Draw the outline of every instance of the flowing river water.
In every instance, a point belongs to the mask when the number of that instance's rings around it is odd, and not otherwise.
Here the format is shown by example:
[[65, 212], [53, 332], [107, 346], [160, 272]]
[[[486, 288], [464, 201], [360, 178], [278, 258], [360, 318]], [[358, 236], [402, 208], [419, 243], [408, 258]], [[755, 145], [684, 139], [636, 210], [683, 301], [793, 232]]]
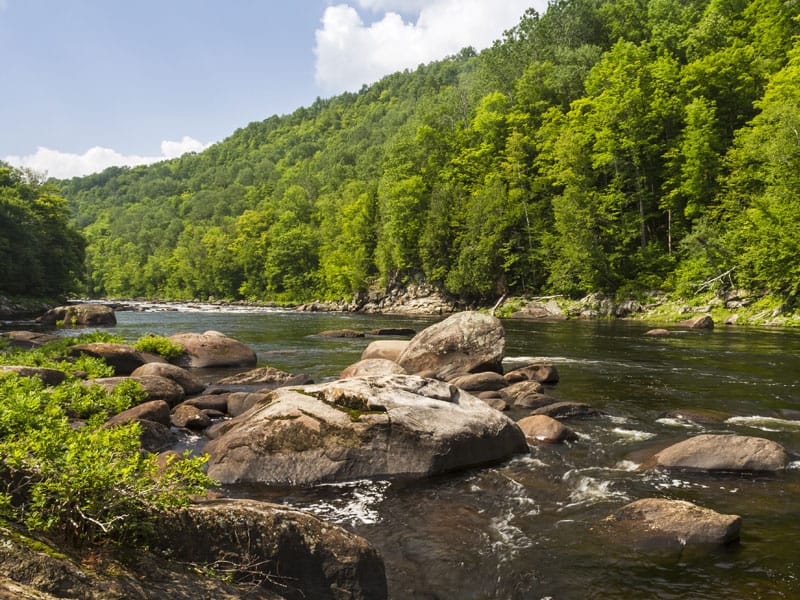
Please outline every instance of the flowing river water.
[[[583, 401], [607, 413], [603, 417], [566, 422], [580, 437], [572, 444], [532, 447], [531, 453], [503, 464], [421, 481], [361, 481], [296, 490], [273, 489], [256, 486], [226, 488], [229, 495], [281, 502], [308, 510], [366, 537], [383, 553], [391, 598], [492, 599], [701, 599], [800, 598], [800, 331], [732, 328], [710, 332], [678, 331], [667, 337], [644, 336], [649, 326], [638, 322], [583, 321], [543, 322], [504, 321], [508, 366], [536, 356], [556, 364], [562, 380], [547, 392], [558, 399]], [[411, 327], [418, 331], [438, 319], [267, 311], [178, 311], [164, 312], [119, 312], [115, 332], [132, 341], [147, 332], [168, 335], [181, 331], [218, 330], [251, 346], [258, 352], [259, 364], [310, 375], [317, 381], [334, 378], [342, 368], [358, 360], [364, 347], [375, 338], [331, 339], [314, 335], [324, 330], [348, 328]], [[688, 500], [723, 513], [735, 513], [744, 517], [740, 543], [718, 549], [641, 551], [613, 543], [596, 524], [624, 503], [647, 496]], [[694, 434], [727, 432], [765, 437], [782, 443], [793, 456], [789, 470], [776, 474], [717, 474], [656, 471], [642, 467], [650, 454]], [[662, 416], [672, 410], [704, 411], [712, 424], [695, 425]], [[526, 413], [510, 412], [511, 418], [520, 419]]]

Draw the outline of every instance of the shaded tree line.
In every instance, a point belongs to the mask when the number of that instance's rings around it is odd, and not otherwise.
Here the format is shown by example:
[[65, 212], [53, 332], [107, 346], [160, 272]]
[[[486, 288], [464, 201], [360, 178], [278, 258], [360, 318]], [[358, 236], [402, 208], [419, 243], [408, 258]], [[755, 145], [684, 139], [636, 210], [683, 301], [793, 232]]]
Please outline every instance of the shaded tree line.
[[33, 173], [13, 168], [0, 161], [0, 293], [14, 296], [41, 297], [53, 297], [79, 290], [83, 274], [85, 242], [80, 234], [69, 222], [69, 208], [54, 183], [44, 183]]

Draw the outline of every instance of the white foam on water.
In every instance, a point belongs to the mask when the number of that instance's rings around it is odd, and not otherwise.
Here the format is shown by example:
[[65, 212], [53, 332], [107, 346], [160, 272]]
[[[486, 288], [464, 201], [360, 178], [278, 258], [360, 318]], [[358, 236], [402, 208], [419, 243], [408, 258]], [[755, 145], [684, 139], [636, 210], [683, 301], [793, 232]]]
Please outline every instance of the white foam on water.
[[565, 506], [565, 508], [587, 504], [594, 504], [611, 500], [628, 500], [629, 498], [624, 492], [614, 489], [614, 482], [607, 479], [600, 479], [586, 475], [582, 475], [576, 470], [570, 470], [562, 477], [565, 482], [571, 483], [572, 490], [569, 497], [570, 503]]
[[744, 416], [732, 417], [724, 421], [728, 424], [745, 426], [769, 432], [790, 431], [795, 431], [800, 430], [800, 421], [763, 416], [754, 415], [752, 416]]
[[694, 423], [682, 420], [669, 417], [662, 418], [656, 419], [656, 422], [665, 425], [673, 427], [691, 428], [692, 429], [701, 427]]
[[800, 470], [800, 461], [793, 461], [788, 464], [786, 468], [792, 470]]
[[604, 415], [605, 417], [606, 418], [614, 423], [619, 424], [624, 424], [629, 422], [630, 421], [627, 417], [619, 416], [608, 415]]
[[633, 461], [627, 460], [622, 460], [617, 463], [614, 468], [621, 471], [631, 472], [635, 471], [639, 469], [641, 465]]
[[345, 490], [335, 501], [320, 500], [303, 508], [334, 523], [355, 525], [362, 524], [377, 524], [380, 520], [380, 515], [376, 507], [384, 500], [387, 491], [391, 484], [387, 481], [360, 480], [353, 482], [326, 484], [319, 487], [336, 487]]
[[621, 437], [631, 441], [643, 441], [654, 438], [657, 434], [643, 431], [618, 428], [612, 429], [612, 432]]
[[491, 519], [490, 526], [495, 538], [491, 546], [494, 552], [501, 556], [501, 560], [505, 561], [513, 557], [521, 550], [529, 548], [533, 545], [533, 540], [529, 537], [518, 527], [511, 522], [517, 517], [517, 512], [515, 508], [510, 508], [499, 515]]

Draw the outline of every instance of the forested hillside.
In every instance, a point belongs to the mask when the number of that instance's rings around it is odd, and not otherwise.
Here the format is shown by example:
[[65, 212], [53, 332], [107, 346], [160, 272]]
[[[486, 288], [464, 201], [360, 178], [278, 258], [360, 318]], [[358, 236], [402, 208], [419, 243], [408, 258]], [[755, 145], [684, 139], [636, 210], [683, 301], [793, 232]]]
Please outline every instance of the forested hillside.
[[800, 0], [560, 0], [541, 16], [531, 11], [493, 47], [477, 54], [469, 49], [441, 61], [390, 76], [369, 87], [246, 126], [204, 152], [146, 167], [113, 169], [61, 184], [88, 243], [89, 294], [103, 296], [285, 300], [348, 298], [363, 289], [423, 279], [467, 300], [487, 300], [505, 292], [578, 295], [599, 290], [629, 296], [642, 290], [663, 289], [689, 294], [702, 282], [728, 271], [735, 285], [793, 298], [800, 288]]

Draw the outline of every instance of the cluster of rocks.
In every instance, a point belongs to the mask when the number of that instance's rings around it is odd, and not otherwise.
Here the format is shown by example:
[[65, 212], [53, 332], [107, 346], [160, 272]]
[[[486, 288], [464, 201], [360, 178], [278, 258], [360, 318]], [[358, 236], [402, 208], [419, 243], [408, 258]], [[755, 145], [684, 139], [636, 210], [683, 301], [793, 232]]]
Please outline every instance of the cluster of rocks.
[[[111, 387], [129, 378], [139, 382], [148, 395], [145, 402], [112, 418], [108, 426], [137, 420], [143, 427], [143, 447], [153, 452], [169, 450], [177, 430], [201, 432], [209, 439], [202, 450], [208, 454], [208, 474], [224, 484], [263, 483], [279, 486], [308, 486], [327, 482], [390, 477], [418, 478], [496, 463], [529, 451], [529, 444], [575, 442], [578, 436], [562, 420], [598, 416], [601, 412], [583, 403], [560, 401], [545, 392], [560, 379], [553, 364], [532, 363], [504, 372], [505, 335], [500, 320], [479, 312], [459, 312], [405, 340], [375, 340], [366, 347], [359, 362], [344, 369], [339, 380], [315, 384], [309, 378], [266, 367], [257, 368], [255, 351], [216, 331], [171, 336], [186, 352], [173, 364], [120, 344], [87, 344], [73, 347], [72, 352], [102, 357], [115, 369], [116, 377], [86, 382]], [[304, 594], [308, 597], [386, 597], [386, 586], [380, 559], [367, 543], [331, 525], [319, 526], [330, 534], [328, 543], [303, 529], [296, 519], [279, 530], [296, 532], [285, 539], [252, 528], [263, 519], [283, 519], [268, 505], [228, 501], [212, 505], [200, 505], [175, 518], [181, 525], [176, 529], [193, 532], [183, 551], [187, 560], [228, 560], [236, 554], [265, 567], [259, 574], [266, 581], [285, 576], [291, 582], [281, 595]], [[728, 543], [736, 539], [742, 519], [676, 500], [650, 498], [627, 505], [597, 525], [599, 529], [615, 531], [614, 537], [685, 544]], [[730, 435], [699, 435], [659, 451], [647, 468], [740, 471], [776, 471], [786, 467], [790, 457], [779, 444], [760, 438]], [[276, 554], [283, 550], [296, 553], [298, 543], [316, 558], [308, 584]], [[237, 367], [244, 372], [207, 386], [196, 378], [191, 368]], [[230, 528], [253, 545], [252, 555], [219, 541]], [[525, 415], [516, 422], [502, 411], [510, 408]], [[32, 344], [32, 338], [17, 334], [14, 338]], [[219, 528], [220, 535], [209, 533], [210, 523]], [[278, 574], [276, 564], [290, 570]]]
[[296, 310], [308, 312], [356, 312], [390, 314], [419, 315], [441, 315], [454, 313], [462, 307], [455, 299], [450, 298], [434, 287], [425, 283], [421, 283], [400, 287], [393, 287], [387, 290], [364, 292], [357, 294], [351, 301], [325, 302], [314, 302], [298, 306]]

